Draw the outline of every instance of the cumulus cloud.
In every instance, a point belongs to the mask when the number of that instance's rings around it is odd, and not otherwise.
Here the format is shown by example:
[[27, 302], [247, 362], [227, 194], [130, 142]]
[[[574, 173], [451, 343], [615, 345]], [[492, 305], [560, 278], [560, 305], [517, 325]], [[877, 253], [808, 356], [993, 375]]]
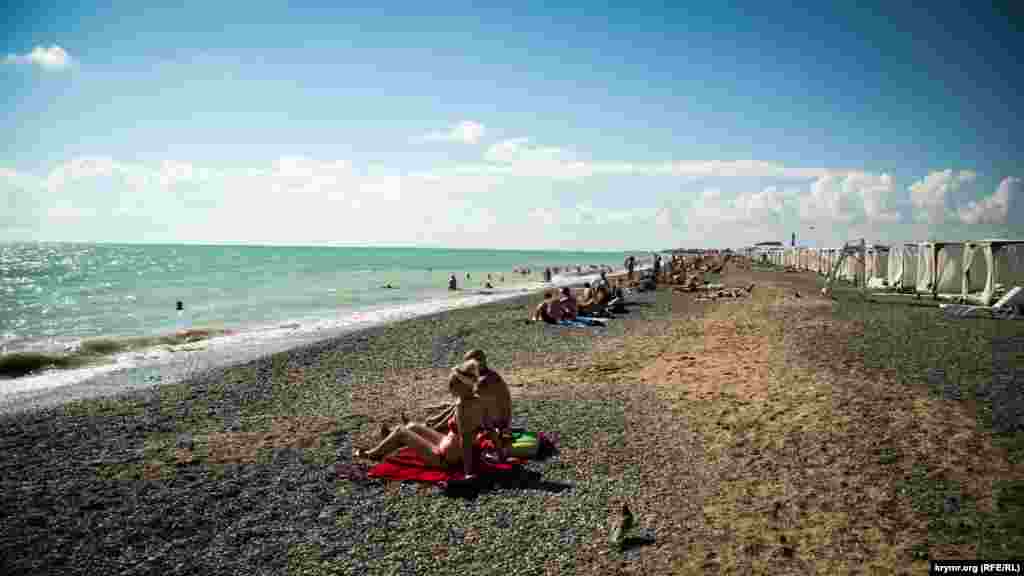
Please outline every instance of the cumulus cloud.
[[423, 141], [452, 142], [459, 142], [467, 144], [476, 144], [482, 139], [485, 133], [485, 128], [483, 124], [476, 122], [467, 120], [458, 123], [445, 130], [429, 132], [421, 138]]
[[955, 171], [951, 169], [936, 171], [932, 172], [922, 179], [912, 184], [909, 188], [911, 203], [914, 209], [914, 219], [933, 225], [945, 222], [951, 213], [949, 205], [953, 195], [957, 193], [966, 185], [973, 183], [977, 177], [976, 173], [969, 170]]
[[[719, 188], [707, 188], [698, 197], [691, 210], [689, 217], [706, 229], [711, 229], [720, 224], [738, 224], [761, 225], [779, 220], [788, 199], [787, 194], [774, 187], [767, 187], [759, 191], [743, 193], [727, 199]], [[670, 210], [661, 214], [661, 222], [682, 220], [678, 215], [673, 216]]]
[[[810, 224], [844, 238], [861, 229], [882, 230], [899, 219], [895, 207], [906, 208], [908, 192], [919, 209], [933, 207], [938, 219], [951, 214], [967, 225], [1012, 222], [1014, 206], [1020, 204], [1022, 179], [1006, 178], [992, 196], [956, 208], [950, 197], [976, 179], [974, 172], [935, 172], [909, 187], [897, 189], [891, 174], [799, 167], [753, 160], [684, 162], [608, 162], [577, 160], [562, 147], [539, 145], [526, 138], [509, 138], [484, 149], [480, 160], [423, 172], [402, 173], [373, 168], [356, 168], [346, 160], [326, 160], [286, 154], [271, 162], [225, 171], [186, 161], [135, 163], [104, 156], [83, 156], [58, 165], [38, 179], [0, 168], [0, 200], [15, 198], [21, 206], [38, 205], [38, 230], [55, 230], [64, 225], [79, 238], [118, 240], [134, 236], [106, 237], [102, 232], [128, 230], [119, 218], [139, 221], [132, 234], [148, 228], [178, 238], [217, 241], [411, 243], [458, 246], [549, 247], [556, 245], [593, 248], [608, 241], [627, 247], [648, 243], [663, 245], [700, 240], [702, 245], [767, 240]], [[613, 176], [631, 181], [582, 186], [564, 180]], [[629, 209], [600, 202], [604, 193], [630, 196]], [[700, 180], [705, 189], [685, 190], [690, 179]], [[540, 225], [552, 233], [542, 238], [533, 233]], [[547, 179], [526, 185], [520, 178]], [[8, 236], [14, 225], [6, 221]]]
[[851, 223], [861, 219], [873, 222], [896, 222], [899, 218], [893, 207], [896, 189], [893, 179], [890, 174], [878, 174], [865, 172], [826, 173], [813, 181], [808, 194], [801, 197], [799, 201], [799, 213], [802, 220], [814, 222], [822, 222]]
[[69, 68], [73, 66], [74, 62], [70, 54], [61, 47], [55, 44], [48, 47], [40, 45], [35, 46], [32, 51], [24, 54], [8, 54], [5, 59], [5, 63], [13, 64], [32, 65], [36, 65], [47, 70], [60, 70]]
[[957, 210], [957, 214], [961, 222], [967, 224], [1006, 224], [1011, 210], [1011, 206], [1017, 206], [1024, 198], [1024, 184], [1019, 177], [1007, 177], [1002, 180], [997, 189], [993, 194], [978, 201], [972, 201]]

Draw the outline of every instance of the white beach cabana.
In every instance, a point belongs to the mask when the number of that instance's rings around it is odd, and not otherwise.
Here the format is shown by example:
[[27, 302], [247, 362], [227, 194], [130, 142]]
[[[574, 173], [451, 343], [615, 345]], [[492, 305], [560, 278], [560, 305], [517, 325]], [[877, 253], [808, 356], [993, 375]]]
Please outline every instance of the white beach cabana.
[[834, 250], [830, 248], [826, 248], [821, 250], [820, 260], [821, 260], [820, 268], [819, 270], [822, 275], [826, 275], [831, 271], [832, 257]]
[[1015, 286], [1024, 286], [1024, 240], [1003, 240], [993, 239], [967, 242], [964, 248], [961, 285], [961, 298], [967, 302], [988, 306], [1006, 291]]
[[830, 274], [834, 265], [836, 261], [837, 254], [837, 250], [833, 248], [826, 249], [825, 261], [826, 263], [826, 270], [825, 272], [826, 276]]
[[887, 267], [890, 251], [889, 247], [877, 245], [867, 249], [865, 261], [865, 275], [869, 283], [874, 280], [888, 282]]
[[[847, 281], [859, 285], [863, 283], [865, 278], [865, 269], [866, 259], [864, 253], [854, 246], [850, 246], [845, 249], [846, 253], [846, 257], [842, 262], [838, 276]], [[843, 251], [839, 251], [837, 257], [841, 257]]]
[[963, 290], [962, 276], [964, 249], [964, 242], [944, 242], [932, 241], [918, 243], [917, 276], [915, 291], [920, 294], [930, 294], [934, 296], [949, 299], [959, 299]]
[[890, 287], [899, 290], [916, 287], [917, 276], [916, 274], [918, 245], [911, 243], [890, 247], [887, 265], [887, 280]]

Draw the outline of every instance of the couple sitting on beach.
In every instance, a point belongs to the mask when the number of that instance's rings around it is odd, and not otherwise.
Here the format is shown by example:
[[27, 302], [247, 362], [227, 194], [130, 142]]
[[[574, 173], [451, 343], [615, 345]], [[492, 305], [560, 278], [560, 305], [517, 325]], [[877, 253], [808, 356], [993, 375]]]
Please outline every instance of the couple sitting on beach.
[[530, 320], [537, 321], [541, 321], [551, 324], [557, 324], [564, 320], [573, 320], [578, 314], [578, 304], [568, 287], [562, 287], [559, 299], [555, 297], [554, 293], [550, 291], [544, 292], [544, 301], [538, 305], [533, 314]]
[[507, 385], [497, 373], [487, 367], [484, 353], [480, 350], [473, 350], [465, 355], [464, 362], [453, 368], [448, 381], [449, 392], [458, 398], [456, 402], [442, 406], [440, 410], [423, 423], [407, 422], [391, 430], [382, 425], [381, 433], [384, 437], [380, 444], [369, 450], [356, 450], [354, 456], [378, 460], [403, 447], [411, 447], [432, 467], [445, 468], [462, 464], [467, 478], [472, 477], [476, 453], [486, 450], [496, 452], [502, 460], [510, 446], [511, 396]]
[[531, 317], [532, 321], [542, 321], [549, 324], [556, 324], [568, 322], [576, 322], [591, 323], [595, 317], [608, 316], [610, 311], [620, 307], [622, 300], [621, 292], [613, 296], [606, 284], [599, 283], [596, 288], [591, 288], [590, 284], [586, 282], [581, 300], [577, 300], [568, 287], [561, 288], [559, 297], [555, 298], [554, 294], [549, 291], [545, 292], [543, 302], [538, 305]]

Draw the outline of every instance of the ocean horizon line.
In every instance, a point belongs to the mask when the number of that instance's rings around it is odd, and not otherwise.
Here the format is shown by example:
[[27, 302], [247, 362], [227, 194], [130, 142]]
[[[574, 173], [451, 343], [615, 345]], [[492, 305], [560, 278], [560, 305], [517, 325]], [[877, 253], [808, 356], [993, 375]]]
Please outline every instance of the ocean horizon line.
[[666, 249], [580, 249], [558, 248], [500, 248], [478, 247], [450, 247], [438, 245], [370, 244], [292, 244], [288, 243], [280, 244], [268, 243], [184, 241], [176, 242], [139, 242], [80, 240], [0, 240], [0, 245], [34, 244], [41, 245], [87, 245], [110, 246], [148, 246], [153, 247], [168, 246], [280, 248], [327, 248], [370, 249], [421, 250], [437, 250], [461, 252], [509, 252], [532, 253], [616, 254], [663, 252]]

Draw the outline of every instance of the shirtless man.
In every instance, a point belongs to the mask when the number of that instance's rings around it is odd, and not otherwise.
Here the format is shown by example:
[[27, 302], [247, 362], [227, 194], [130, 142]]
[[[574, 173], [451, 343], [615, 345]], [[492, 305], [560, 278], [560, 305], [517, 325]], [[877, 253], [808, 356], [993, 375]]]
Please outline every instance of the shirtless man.
[[564, 318], [564, 311], [562, 306], [551, 291], [547, 291], [544, 295], [544, 301], [537, 306], [531, 319], [535, 321], [541, 321], [551, 324], [556, 324]]
[[563, 309], [565, 319], [572, 320], [576, 318], [578, 314], [578, 302], [568, 286], [561, 288], [561, 297], [558, 299]]
[[[488, 405], [486, 423], [489, 428], [507, 429], [511, 423], [511, 395], [507, 384], [499, 374], [487, 366], [485, 353], [478, 348], [465, 353], [464, 361], [476, 361], [479, 375], [476, 392]], [[443, 405], [438, 412], [426, 419], [426, 425], [430, 428], [442, 432], [448, 430], [448, 422], [455, 413], [456, 403]]]

